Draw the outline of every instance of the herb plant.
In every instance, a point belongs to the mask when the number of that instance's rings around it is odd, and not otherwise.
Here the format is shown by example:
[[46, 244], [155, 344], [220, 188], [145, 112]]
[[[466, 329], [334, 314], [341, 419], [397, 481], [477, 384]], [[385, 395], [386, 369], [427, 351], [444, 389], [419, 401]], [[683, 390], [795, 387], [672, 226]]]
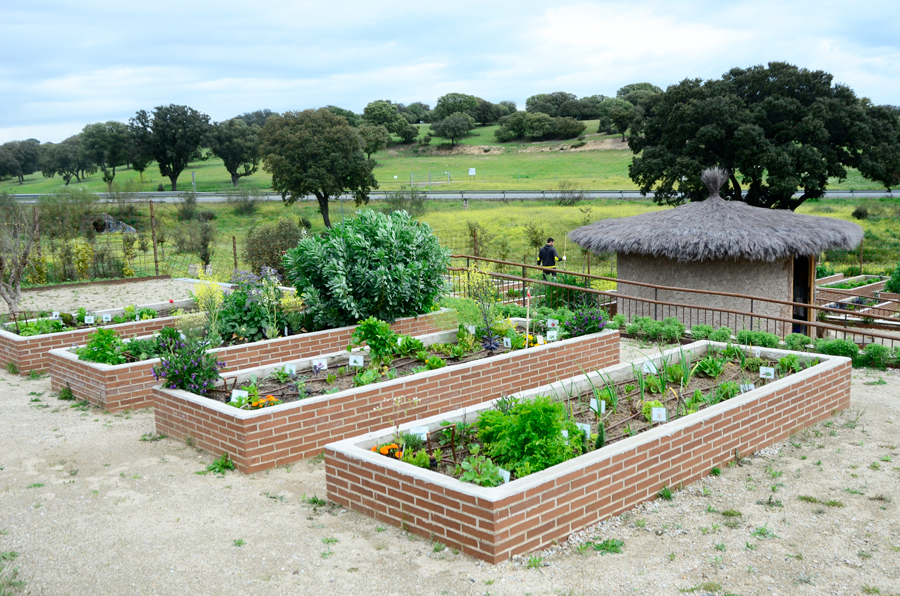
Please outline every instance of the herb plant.
[[99, 328], [90, 336], [85, 346], [76, 350], [76, 353], [81, 360], [112, 365], [122, 364], [126, 362], [126, 357], [122, 354], [124, 345], [121, 339], [118, 335], [115, 330]]
[[480, 454], [480, 448], [476, 445], [471, 448], [470, 454], [460, 465], [462, 472], [460, 476], [460, 480], [486, 487], [492, 487], [500, 485], [503, 481], [501, 476], [499, 467], [494, 464], [490, 459]]
[[157, 380], [163, 380], [164, 386], [169, 388], [190, 391], [204, 396], [212, 387], [214, 381], [220, 377], [218, 370], [226, 363], [218, 361], [215, 355], [208, 352], [205, 345], [193, 338], [175, 340], [170, 344], [167, 351], [161, 355], [161, 362], [152, 369], [154, 376]]

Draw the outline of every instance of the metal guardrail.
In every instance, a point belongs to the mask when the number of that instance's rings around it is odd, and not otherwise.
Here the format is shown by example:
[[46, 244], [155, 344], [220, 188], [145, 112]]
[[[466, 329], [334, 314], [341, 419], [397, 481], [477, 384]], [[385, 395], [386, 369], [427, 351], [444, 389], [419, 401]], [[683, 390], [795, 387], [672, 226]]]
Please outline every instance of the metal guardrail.
[[[454, 191], [443, 190], [439, 191], [421, 191], [430, 200], [558, 200], [560, 192], [552, 190], [460, 190]], [[645, 200], [654, 198], [655, 193], [651, 192], [645, 196], [636, 190], [584, 190], [584, 196], [588, 199]], [[894, 198], [891, 190], [835, 190], [825, 192], [825, 199], [860, 198]], [[176, 203], [184, 192], [144, 192], [130, 193], [134, 200], [146, 200], [151, 199], [158, 202]], [[196, 192], [198, 202], [224, 202], [227, 198], [226, 194], [221, 192]], [[13, 197], [25, 203], [33, 203], [43, 194], [17, 194]], [[280, 193], [265, 192], [259, 198], [266, 201], [281, 201]], [[374, 191], [369, 193], [370, 200], [384, 200], [389, 191]], [[353, 195], [343, 195], [332, 200], [354, 202]], [[109, 193], [94, 193], [101, 199], [111, 199]], [[300, 199], [304, 201], [313, 201], [317, 199], [310, 195]], [[798, 197], [802, 194], [797, 192], [794, 196]]]

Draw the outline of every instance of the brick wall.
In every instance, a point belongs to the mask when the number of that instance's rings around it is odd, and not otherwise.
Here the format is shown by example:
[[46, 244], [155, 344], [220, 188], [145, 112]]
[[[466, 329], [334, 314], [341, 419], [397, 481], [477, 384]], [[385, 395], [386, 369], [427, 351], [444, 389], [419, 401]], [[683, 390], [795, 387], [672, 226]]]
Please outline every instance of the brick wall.
[[[240, 471], [251, 473], [316, 455], [330, 442], [392, 426], [398, 418], [403, 422], [479, 403], [510, 393], [543, 385], [553, 379], [570, 377], [581, 372], [618, 364], [620, 352], [618, 331], [605, 332], [557, 342], [543, 346], [461, 364], [373, 385], [251, 412], [240, 410], [181, 391], [152, 388], [157, 432], [182, 440], [191, 437], [196, 445], [215, 454], [228, 453]], [[406, 400], [418, 397], [418, 404], [405, 407], [396, 415], [390, 405], [395, 397]]]
[[[49, 365], [49, 350], [84, 344], [95, 328], [81, 329], [51, 334], [24, 337], [0, 329], [0, 363], [13, 362], [17, 364], [21, 372], [46, 369]], [[165, 327], [176, 325], [176, 317], [164, 317], [104, 326], [105, 329], [113, 329], [123, 338], [129, 338], [156, 333]]]
[[[876, 278], [873, 277], [873, 283], [855, 288], [850, 290], [846, 290], [835, 288], [826, 288], [821, 286], [825, 284], [820, 280], [816, 280], [816, 298], [820, 300], [837, 301], [856, 296], [862, 296], [874, 298], [876, 292], [882, 292], [888, 280], [874, 281]], [[860, 279], [858, 276], [853, 278], [847, 278], [839, 281], [847, 281]], [[836, 282], [827, 282], [831, 284]]]
[[[77, 399], [85, 399], [110, 412], [152, 406], [152, 387], [156, 382], [150, 369], [160, 361], [156, 359], [113, 366], [80, 361], [67, 348], [52, 351], [48, 356], [52, 390], [57, 391], [68, 385]], [[294, 359], [336, 352], [346, 348], [355, 327], [340, 328], [221, 348], [213, 351], [226, 363], [221, 372], [227, 372]], [[445, 310], [420, 316], [400, 319], [391, 326], [398, 333], [419, 336], [456, 326], [456, 316], [448, 317]]]
[[594, 523], [631, 509], [638, 503], [652, 499], [663, 486], [673, 487], [693, 482], [734, 458], [736, 450], [745, 455], [765, 448], [850, 406], [850, 361], [838, 358], [818, 365], [819, 373], [798, 376], [796, 381], [754, 398], [733, 400], [562, 464], [564, 471], [524, 478], [498, 488], [486, 489], [414, 468], [370, 454], [350, 441], [326, 447], [326, 480], [329, 499], [346, 507], [457, 548], [477, 558], [493, 563], [544, 547]]

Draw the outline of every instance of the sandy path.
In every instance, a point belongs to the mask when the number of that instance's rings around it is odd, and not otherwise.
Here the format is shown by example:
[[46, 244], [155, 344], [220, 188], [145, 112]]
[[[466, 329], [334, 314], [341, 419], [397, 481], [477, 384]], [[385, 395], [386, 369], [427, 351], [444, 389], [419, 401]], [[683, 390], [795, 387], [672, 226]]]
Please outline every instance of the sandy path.
[[[112, 415], [93, 409], [81, 411], [49, 394], [49, 381], [0, 374], [0, 531], [0, 553], [18, 552], [15, 561], [29, 594], [400, 594], [670, 594], [709, 582], [698, 594], [860, 594], [864, 585], [879, 589], [881, 594], [900, 592], [900, 528], [896, 501], [900, 484], [900, 403], [900, 372], [854, 372], [852, 410], [758, 456], [677, 492], [672, 502], [656, 501], [598, 526], [545, 553], [541, 567], [529, 570], [521, 559], [493, 567], [352, 512], [310, 507], [302, 497], [324, 494], [324, 468], [316, 459], [250, 476], [231, 473], [224, 477], [195, 475], [213, 458], [177, 441], [141, 442], [141, 436], [154, 430], [151, 410]], [[590, 550], [580, 555], [573, 543], [586, 539], [624, 539], [624, 554], [601, 556]], [[800, 501], [800, 495], [842, 502], [843, 508]], [[754, 529], [765, 526], [778, 537], [754, 538]], [[742, 512], [741, 518], [726, 518], [718, 513], [730, 509]], [[770, 496], [783, 506], [763, 506]], [[739, 519], [733, 530], [724, 524], [730, 519]], [[887, 384], [865, 385], [881, 377]]]
[[[171, 279], [106, 285], [96, 285], [23, 292], [19, 305], [21, 309], [73, 312], [82, 307], [92, 311], [107, 308], [119, 308], [134, 304], [141, 305], [188, 298], [193, 286], [191, 282], [176, 281]], [[0, 299], [0, 314], [8, 312], [7, 304]]]

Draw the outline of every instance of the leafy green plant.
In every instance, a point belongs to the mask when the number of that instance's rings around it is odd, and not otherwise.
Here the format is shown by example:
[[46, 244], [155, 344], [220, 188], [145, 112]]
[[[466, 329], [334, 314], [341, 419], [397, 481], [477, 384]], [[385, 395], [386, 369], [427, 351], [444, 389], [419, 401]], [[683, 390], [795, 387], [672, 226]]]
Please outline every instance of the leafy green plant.
[[694, 340], [707, 339], [713, 333], [714, 329], [711, 325], [699, 324], [691, 326], [691, 334]]
[[900, 293], [900, 263], [898, 263], [892, 273], [890, 277], [885, 284], [885, 291], [892, 293]]
[[434, 370], [446, 366], [446, 362], [438, 356], [431, 356], [425, 360], [425, 366], [430, 370]]
[[886, 346], [876, 343], [870, 343], [865, 346], [854, 361], [854, 365], [859, 366], [866, 366], [880, 370], [884, 370], [891, 359], [891, 350]]
[[814, 343], [812, 339], [807, 335], [796, 333], [792, 333], [785, 336], [784, 341], [786, 349], [793, 351], [803, 351], [807, 350], [809, 345]]
[[325, 235], [316, 235], [301, 240], [297, 247], [287, 252], [284, 259], [286, 274], [303, 298], [307, 313], [308, 329], [314, 330], [352, 325], [359, 320], [372, 316], [391, 323], [398, 318], [428, 312], [434, 307], [444, 287], [444, 277], [449, 260], [449, 252], [441, 247], [439, 241], [428, 225], [414, 220], [404, 212], [395, 212], [388, 215], [371, 210], [363, 210], [355, 217], [349, 217], [338, 223]]
[[356, 374], [353, 379], [354, 385], [355, 387], [359, 387], [378, 382], [382, 376], [378, 372], [372, 369], [366, 369]]
[[674, 499], [674, 495], [671, 489], [667, 486], [663, 486], [660, 490], [657, 495], [660, 499], [670, 501]]
[[476, 445], [471, 448], [470, 454], [460, 465], [462, 469], [460, 480], [486, 487], [491, 487], [500, 485], [503, 480], [500, 474], [500, 469], [489, 459], [479, 453], [480, 448]]
[[91, 334], [85, 346], [74, 350], [81, 360], [112, 365], [122, 364], [126, 362], [126, 357], [122, 354], [124, 345], [121, 339], [114, 329], [109, 329], [99, 328]]
[[56, 333], [66, 330], [64, 324], [60, 319], [37, 319], [19, 326], [19, 330], [18, 334], [22, 337]]
[[157, 380], [162, 380], [165, 387], [193, 392], [204, 396], [211, 389], [213, 384], [220, 376], [218, 371], [225, 363], [217, 360], [216, 355], [208, 352], [204, 343], [195, 338], [188, 338], [181, 340], [173, 341], [168, 347], [167, 351], [161, 355], [161, 362], [152, 368], [152, 373]]
[[712, 354], [709, 354], [702, 359], [701, 359], [697, 365], [697, 370], [712, 378], [717, 378], [724, 372], [727, 361], [725, 358], [718, 357]]
[[587, 543], [596, 551], [602, 555], [611, 554], [621, 554], [624, 541], [616, 539], [608, 539], [598, 543]]
[[224, 476], [228, 471], [232, 471], [236, 469], [235, 465], [231, 460], [227, 453], [223, 453], [219, 458], [217, 458], [202, 471], [197, 472], [197, 474], [202, 475], [210, 473], [217, 475]]
[[854, 359], [858, 356], [859, 350], [857, 344], [850, 340], [840, 339], [821, 339], [816, 342], [816, 350], [827, 355], [842, 356]]
[[661, 408], [665, 406], [661, 402], [656, 400], [648, 401], [643, 403], [641, 407], [641, 413], [648, 423], [650, 423], [652, 419], [652, 408]]
[[758, 372], [763, 365], [766, 364], [766, 361], [760, 358], [753, 357], [745, 360], [743, 367], [746, 370], [750, 372]]
[[390, 364], [398, 348], [397, 344], [398, 336], [391, 329], [389, 324], [374, 317], [369, 317], [358, 324], [351, 337], [351, 341], [346, 350], [350, 351], [355, 347], [360, 347], [368, 344], [370, 355], [375, 366], [379, 367]]
[[759, 347], [775, 348], [779, 345], [780, 341], [777, 335], [771, 333], [760, 331], [741, 330], [737, 332], [736, 337], [738, 343], [742, 345], [761, 346]]
[[738, 383], [734, 381], [727, 381], [715, 388], [715, 394], [716, 402], [724, 401], [734, 397], [740, 393], [740, 387]]
[[733, 335], [733, 330], [728, 327], [723, 326], [708, 335], [708, 340], [716, 342], [726, 343], [730, 341]]
[[406, 451], [404, 451], [401, 461], [426, 469], [430, 469], [430, 458], [426, 450], [422, 449], [415, 451], [408, 445]]

